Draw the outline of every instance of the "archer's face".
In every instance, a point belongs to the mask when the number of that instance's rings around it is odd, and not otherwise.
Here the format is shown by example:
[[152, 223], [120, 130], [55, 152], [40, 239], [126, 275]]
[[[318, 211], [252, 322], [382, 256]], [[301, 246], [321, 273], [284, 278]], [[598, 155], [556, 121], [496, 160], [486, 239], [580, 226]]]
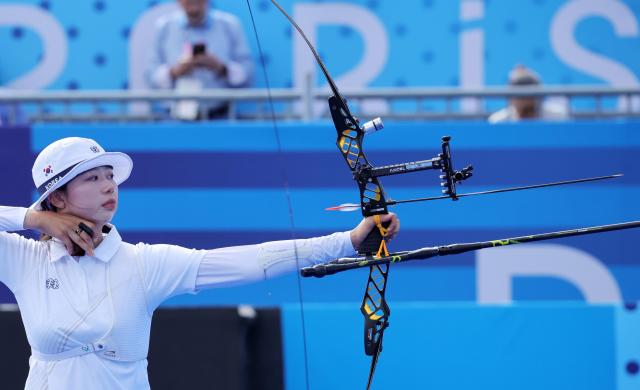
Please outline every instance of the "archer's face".
[[67, 184], [66, 192], [62, 192], [58, 196], [62, 197], [63, 205], [62, 209], [52, 200], [55, 206], [59, 208], [59, 212], [69, 213], [81, 217], [99, 224], [101, 224], [111, 221], [116, 212], [118, 204], [118, 186], [114, 180], [113, 169], [107, 166], [92, 169], [77, 176]]

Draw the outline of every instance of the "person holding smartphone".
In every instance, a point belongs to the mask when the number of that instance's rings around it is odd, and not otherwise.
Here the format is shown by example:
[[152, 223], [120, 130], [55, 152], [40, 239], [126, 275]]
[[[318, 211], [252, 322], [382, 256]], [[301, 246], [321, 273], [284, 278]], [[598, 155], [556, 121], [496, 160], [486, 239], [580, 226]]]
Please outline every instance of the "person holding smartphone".
[[[159, 89], [174, 89], [186, 92], [194, 92], [205, 89], [246, 87], [250, 85], [253, 74], [253, 63], [250, 50], [247, 44], [242, 25], [236, 17], [228, 13], [211, 9], [208, 0], [177, 0], [180, 6], [180, 10], [157, 20], [153, 46], [149, 56], [146, 74], [148, 83], [151, 87]], [[209, 103], [205, 106], [194, 105], [192, 101], [174, 108], [174, 114], [181, 119], [213, 119], [226, 116], [229, 107], [226, 102], [218, 101]]]

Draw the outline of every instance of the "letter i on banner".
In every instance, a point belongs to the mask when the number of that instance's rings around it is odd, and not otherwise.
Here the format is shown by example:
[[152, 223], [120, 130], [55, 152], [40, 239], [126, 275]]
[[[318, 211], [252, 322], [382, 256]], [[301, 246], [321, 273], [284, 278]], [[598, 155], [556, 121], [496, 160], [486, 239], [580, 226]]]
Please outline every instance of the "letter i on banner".
[[[484, 86], [484, 31], [479, 27], [473, 27], [471, 28], [463, 28], [460, 33], [460, 61], [459, 65], [460, 77], [460, 88], [480, 88]], [[462, 0], [460, 4], [460, 21], [462, 25], [481, 21], [484, 17], [485, 9], [484, 0]], [[461, 100], [461, 111], [467, 113], [475, 113], [480, 111], [480, 100], [473, 98], [466, 98]]]

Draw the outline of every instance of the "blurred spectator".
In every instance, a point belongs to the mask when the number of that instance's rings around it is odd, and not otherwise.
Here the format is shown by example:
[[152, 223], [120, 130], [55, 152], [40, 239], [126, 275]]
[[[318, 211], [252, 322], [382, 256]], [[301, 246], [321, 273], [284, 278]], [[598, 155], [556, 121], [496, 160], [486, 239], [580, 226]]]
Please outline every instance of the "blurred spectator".
[[[15, 103], [4, 102], [0, 102], [0, 126], [7, 126], [26, 123], [26, 118], [19, 105]], [[0, 86], [0, 96], [12, 96], [16, 94], [14, 92], [12, 95], [12, 89], [6, 87]]]
[[[4, 103], [0, 103], [0, 126], [7, 125], [9, 121], [8, 120], [8, 108]], [[0, 95], [2, 95], [8, 93], [8, 89], [5, 88], [0, 86]]]
[[[173, 89], [184, 92], [194, 92], [206, 89], [242, 87], [249, 85], [253, 71], [252, 58], [239, 20], [234, 15], [210, 9], [208, 0], [177, 0], [182, 8], [175, 13], [161, 18], [157, 21], [155, 37], [146, 73], [147, 80], [153, 88], [164, 89]], [[200, 106], [194, 101], [182, 101], [172, 107], [173, 115], [181, 119], [213, 119], [227, 116], [229, 103], [221, 101], [209, 102], [205, 105]]]
[[[492, 114], [488, 119], [489, 123], [512, 122], [531, 119], [552, 120], [563, 120], [568, 118], [568, 113], [564, 106], [542, 101], [542, 98], [533, 96], [524, 96], [511, 98], [510, 97], [508, 106]], [[517, 65], [511, 71], [509, 75], [509, 86], [514, 88], [521, 87], [534, 87], [541, 85], [541, 80], [537, 73], [530, 69], [522, 65]]]

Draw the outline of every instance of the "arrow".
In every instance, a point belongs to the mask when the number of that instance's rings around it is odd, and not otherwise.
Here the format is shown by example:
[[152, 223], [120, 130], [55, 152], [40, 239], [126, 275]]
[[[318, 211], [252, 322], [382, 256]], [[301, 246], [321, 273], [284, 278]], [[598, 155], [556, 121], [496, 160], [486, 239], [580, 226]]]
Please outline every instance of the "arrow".
[[[457, 194], [457, 198], [465, 197], [492, 194], [523, 190], [542, 188], [579, 183], [597, 181], [622, 177], [623, 173], [603, 176], [571, 180], [541, 184], [508, 188], [461, 194]], [[438, 200], [451, 198], [450, 196], [444, 195], [445, 196], [430, 197], [402, 200], [390, 200], [385, 203], [388, 206], [404, 203]], [[349, 212], [359, 210], [361, 206], [351, 203], [347, 203], [337, 206], [329, 207], [324, 210]]]

